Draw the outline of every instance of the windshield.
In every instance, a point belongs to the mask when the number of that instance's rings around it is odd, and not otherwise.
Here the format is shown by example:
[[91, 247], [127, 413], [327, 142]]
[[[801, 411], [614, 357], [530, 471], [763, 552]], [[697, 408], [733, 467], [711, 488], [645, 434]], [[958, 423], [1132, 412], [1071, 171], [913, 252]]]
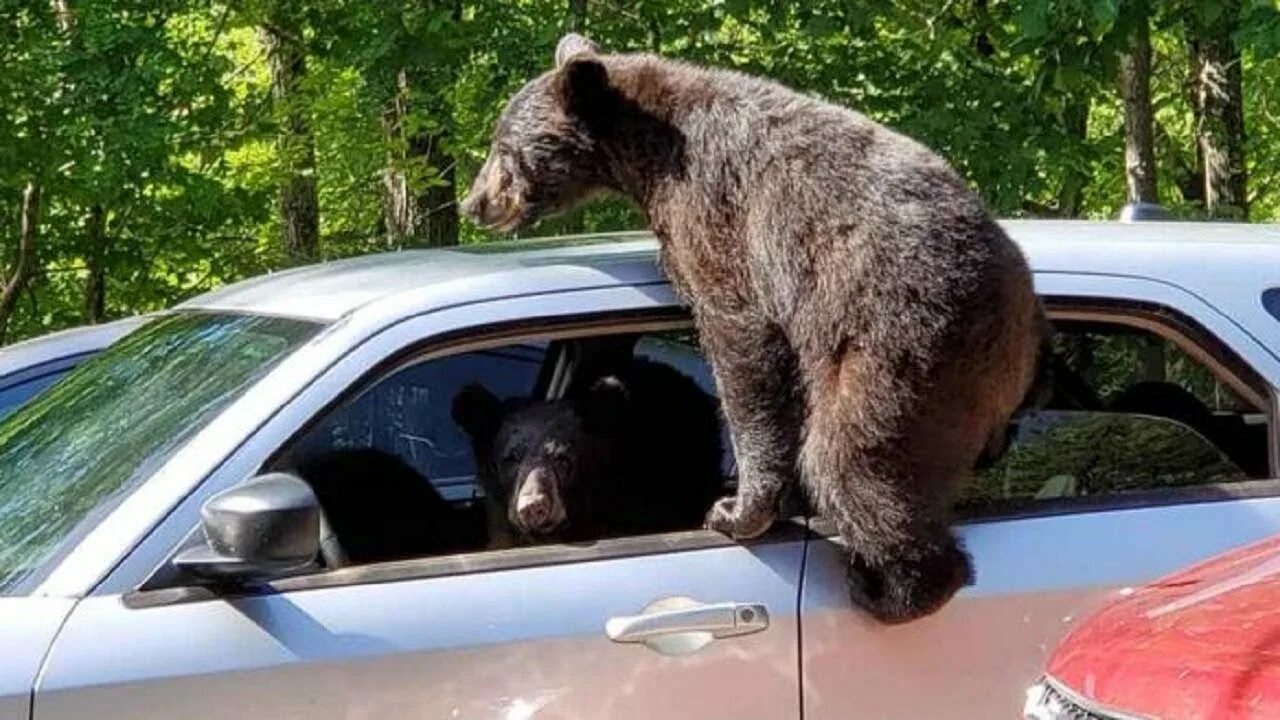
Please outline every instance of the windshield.
[[186, 438], [195, 433], [276, 362], [318, 332], [319, 325], [297, 320], [236, 315], [180, 314], [155, 320], [114, 344], [0, 422], [0, 596], [28, 593], [63, 552], [118, 499], [167, 460]]

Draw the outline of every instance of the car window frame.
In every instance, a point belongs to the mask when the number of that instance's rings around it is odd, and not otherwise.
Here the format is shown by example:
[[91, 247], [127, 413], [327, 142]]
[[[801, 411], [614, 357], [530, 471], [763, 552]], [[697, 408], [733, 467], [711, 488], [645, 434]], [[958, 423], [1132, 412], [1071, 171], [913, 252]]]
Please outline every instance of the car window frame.
[[[428, 343], [464, 340], [498, 327], [526, 327], [575, 319], [674, 311], [687, 318], [687, 310], [668, 281], [660, 280], [645, 283], [604, 285], [492, 299], [436, 308], [395, 317], [345, 350], [343, 357], [308, 382], [308, 387], [274, 413], [272, 420], [241, 440], [237, 451], [207, 472], [186, 499], [159, 521], [134, 549], [89, 590], [93, 595], [138, 595], [139, 588], [181, 548], [195, 530], [184, 520], [198, 517], [199, 504], [210, 495], [244, 480], [285, 442], [273, 425], [295, 421], [291, 434], [307, 419], [318, 416], [342, 392], [339, 387], [328, 400], [319, 402], [313, 397], [322, 385], [334, 389], [335, 377], [350, 376], [341, 387], [351, 386], [372, 367], [401, 361]], [[1252, 368], [1270, 385], [1270, 378], [1280, 378], [1280, 366], [1246, 329], [1199, 298], [1172, 284], [1148, 278], [1054, 271], [1037, 271], [1037, 291], [1051, 311], [1067, 306], [1125, 308], [1146, 305], [1175, 308]], [[377, 351], [376, 360], [357, 370], [349, 367], [336, 374], [335, 368], [379, 343], [391, 345], [391, 351]], [[1272, 418], [1280, 417], [1280, 398], [1271, 390]], [[1280, 494], [1280, 482], [1266, 484], [1265, 495]], [[1272, 458], [1277, 456], [1276, 422], [1272, 422]], [[270, 450], [256, 446], [271, 441]]]
[[[603, 560], [733, 545], [735, 541], [706, 529], [603, 540], [586, 546], [556, 545], [484, 551], [370, 564], [282, 578], [257, 587], [239, 588], [234, 593], [253, 594], [336, 587], [377, 582], [392, 582]], [[688, 330], [694, 323], [686, 310], [661, 309], [637, 314], [607, 314], [574, 320], [491, 328], [482, 333], [461, 332], [452, 337], [432, 338], [393, 354], [361, 375], [275, 448], [259, 468], [270, 466], [291, 443], [303, 436], [334, 411], [405, 368], [434, 359], [528, 341], [550, 342], [618, 334]], [[1262, 378], [1228, 348], [1208, 339], [1217, 338], [1191, 319], [1174, 310], [1152, 305], [1094, 300], [1046, 298], [1050, 319], [1100, 321], [1152, 331], [1185, 350], [1253, 398], [1257, 395]], [[1038, 503], [988, 515], [961, 517], [961, 521], [1001, 520], [1145, 505], [1200, 501], [1224, 495], [1232, 498], [1280, 493], [1280, 482], [1258, 481], [1132, 493]], [[139, 608], [209, 599], [227, 592], [174, 581], [160, 572], [125, 597], [126, 605]], [[754, 543], [793, 540], [796, 529], [806, 525], [804, 518], [791, 518]], [[831, 532], [822, 518], [815, 518], [817, 532]], [[1248, 379], [1227, 370], [1231, 367], [1245, 367]], [[539, 389], [549, 396], [555, 392], [541, 383]]]
[[[384, 582], [409, 581], [483, 572], [496, 572], [734, 546], [749, 547], [793, 542], [806, 532], [807, 522], [803, 517], [783, 518], [761, 537], [741, 542], [710, 530], [700, 529], [603, 539], [589, 544], [556, 544], [489, 550], [367, 564], [284, 577], [255, 586], [216, 589], [186, 582], [166, 569], [174, 557], [199, 539], [199, 527], [192, 527], [186, 537], [139, 586], [122, 594], [127, 607], [143, 608], [229, 597], [237, 597]], [[333, 412], [383, 380], [412, 365], [472, 351], [498, 348], [520, 342], [569, 340], [693, 328], [693, 321], [686, 308], [664, 306], [645, 310], [593, 312], [566, 319], [523, 321], [486, 328], [482, 331], [461, 331], [423, 340], [394, 354], [372, 367], [321, 407], [273, 450], [254, 472], [270, 466], [292, 442], [304, 436]], [[555, 392], [540, 381], [548, 397]]]
[[[1265, 377], [1240, 354], [1201, 322], [1179, 309], [1157, 302], [1120, 300], [1111, 298], [1051, 296], [1044, 299], [1051, 321], [1069, 320], [1105, 323], [1144, 330], [1168, 341], [1210, 370], [1216, 378], [1227, 384], [1258, 411], [1268, 416], [1268, 459], [1272, 477], [1229, 483], [1217, 483], [1071, 498], [1056, 498], [1027, 503], [1010, 502], [1009, 507], [957, 512], [957, 524], [981, 524], [1024, 519], [1206, 502], [1280, 496], [1280, 398]], [[834, 536], [835, 530], [825, 518], [813, 517], [810, 522], [814, 532], [824, 536]]]

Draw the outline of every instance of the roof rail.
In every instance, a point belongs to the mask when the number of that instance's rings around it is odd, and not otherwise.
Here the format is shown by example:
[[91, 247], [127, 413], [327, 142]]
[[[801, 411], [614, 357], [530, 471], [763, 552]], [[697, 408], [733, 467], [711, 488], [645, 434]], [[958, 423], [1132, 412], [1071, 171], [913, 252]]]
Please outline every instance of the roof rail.
[[1159, 220], [1170, 220], [1174, 218], [1170, 212], [1157, 203], [1145, 202], [1132, 202], [1125, 205], [1121, 210], [1119, 218], [1120, 222], [1129, 222]]

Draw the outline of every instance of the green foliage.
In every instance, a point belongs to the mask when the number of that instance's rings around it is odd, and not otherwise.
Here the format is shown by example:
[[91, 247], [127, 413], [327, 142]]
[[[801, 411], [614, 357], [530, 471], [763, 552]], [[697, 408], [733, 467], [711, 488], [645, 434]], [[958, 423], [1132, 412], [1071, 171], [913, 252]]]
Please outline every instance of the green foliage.
[[[258, 28], [275, 16], [297, 25], [307, 56], [306, 78], [291, 102], [304, 109], [315, 146], [322, 258], [352, 255], [399, 246], [387, 235], [383, 207], [387, 172], [399, 173], [418, 191], [442, 185], [461, 195], [484, 157], [492, 125], [506, 98], [526, 80], [549, 68], [555, 42], [574, 20], [570, 0], [98, 0], [0, 0], [0, 273], [16, 254], [21, 190], [31, 180], [44, 189], [38, 276], [17, 307], [11, 339], [84, 321], [87, 279], [95, 262], [106, 276], [106, 315], [114, 316], [157, 308], [216, 285], [283, 265], [276, 199], [282, 168], [267, 60]], [[1114, 217], [1124, 200], [1123, 112], [1116, 90], [1116, 58], [1133, 23], [1144, 20], [1134, 0], [812, 0], [588, 0], [586, 31], [609, 50], [648, 50], [763, 74], [862, 111], [936, 147], [966, 175], [995, 211], [1004, 216], [1055, 214]], [[1247, 154], [1253, 219], [1280, 218], [1280, 7], [1275, 0], [1242, 0], [1235, 38], [1243, 52]], [[1153, 95], [1162, 201], [1184, 215], [1198, 212], [1179, 187], [1195, 168], [1194, 124], [1187, 86], [1186, 17], [1208, 23], [1222, 2], [1150, 2], [1154, 58]], [[608, 200], [541, 224], [535, 234], [638, 228], [643, 220], [628, 201]], [[492, 239], [464, 221], [456, 239], [466, 244]], [[440, 151], [429, 157], [414, 146], [425, 137]], [[402, 110], [393, 133], [387, 127], [394, 104]], [[97, 208], [104, 219], [100, 234], [91, 225]]]

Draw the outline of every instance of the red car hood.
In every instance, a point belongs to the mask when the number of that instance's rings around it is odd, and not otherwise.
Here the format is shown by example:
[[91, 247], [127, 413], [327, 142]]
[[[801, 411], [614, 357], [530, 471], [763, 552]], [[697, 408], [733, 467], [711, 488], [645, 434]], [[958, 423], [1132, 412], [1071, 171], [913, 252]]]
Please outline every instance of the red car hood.
[[1280, 718], [1280, 540], [1280, 535], [1214, 558], [1132, 591], [1075, 628], [1060, 644], [1048, 664], [1048, 674], [1073, 693], [1105, 709], [1138, 716], [1173, 719]]

